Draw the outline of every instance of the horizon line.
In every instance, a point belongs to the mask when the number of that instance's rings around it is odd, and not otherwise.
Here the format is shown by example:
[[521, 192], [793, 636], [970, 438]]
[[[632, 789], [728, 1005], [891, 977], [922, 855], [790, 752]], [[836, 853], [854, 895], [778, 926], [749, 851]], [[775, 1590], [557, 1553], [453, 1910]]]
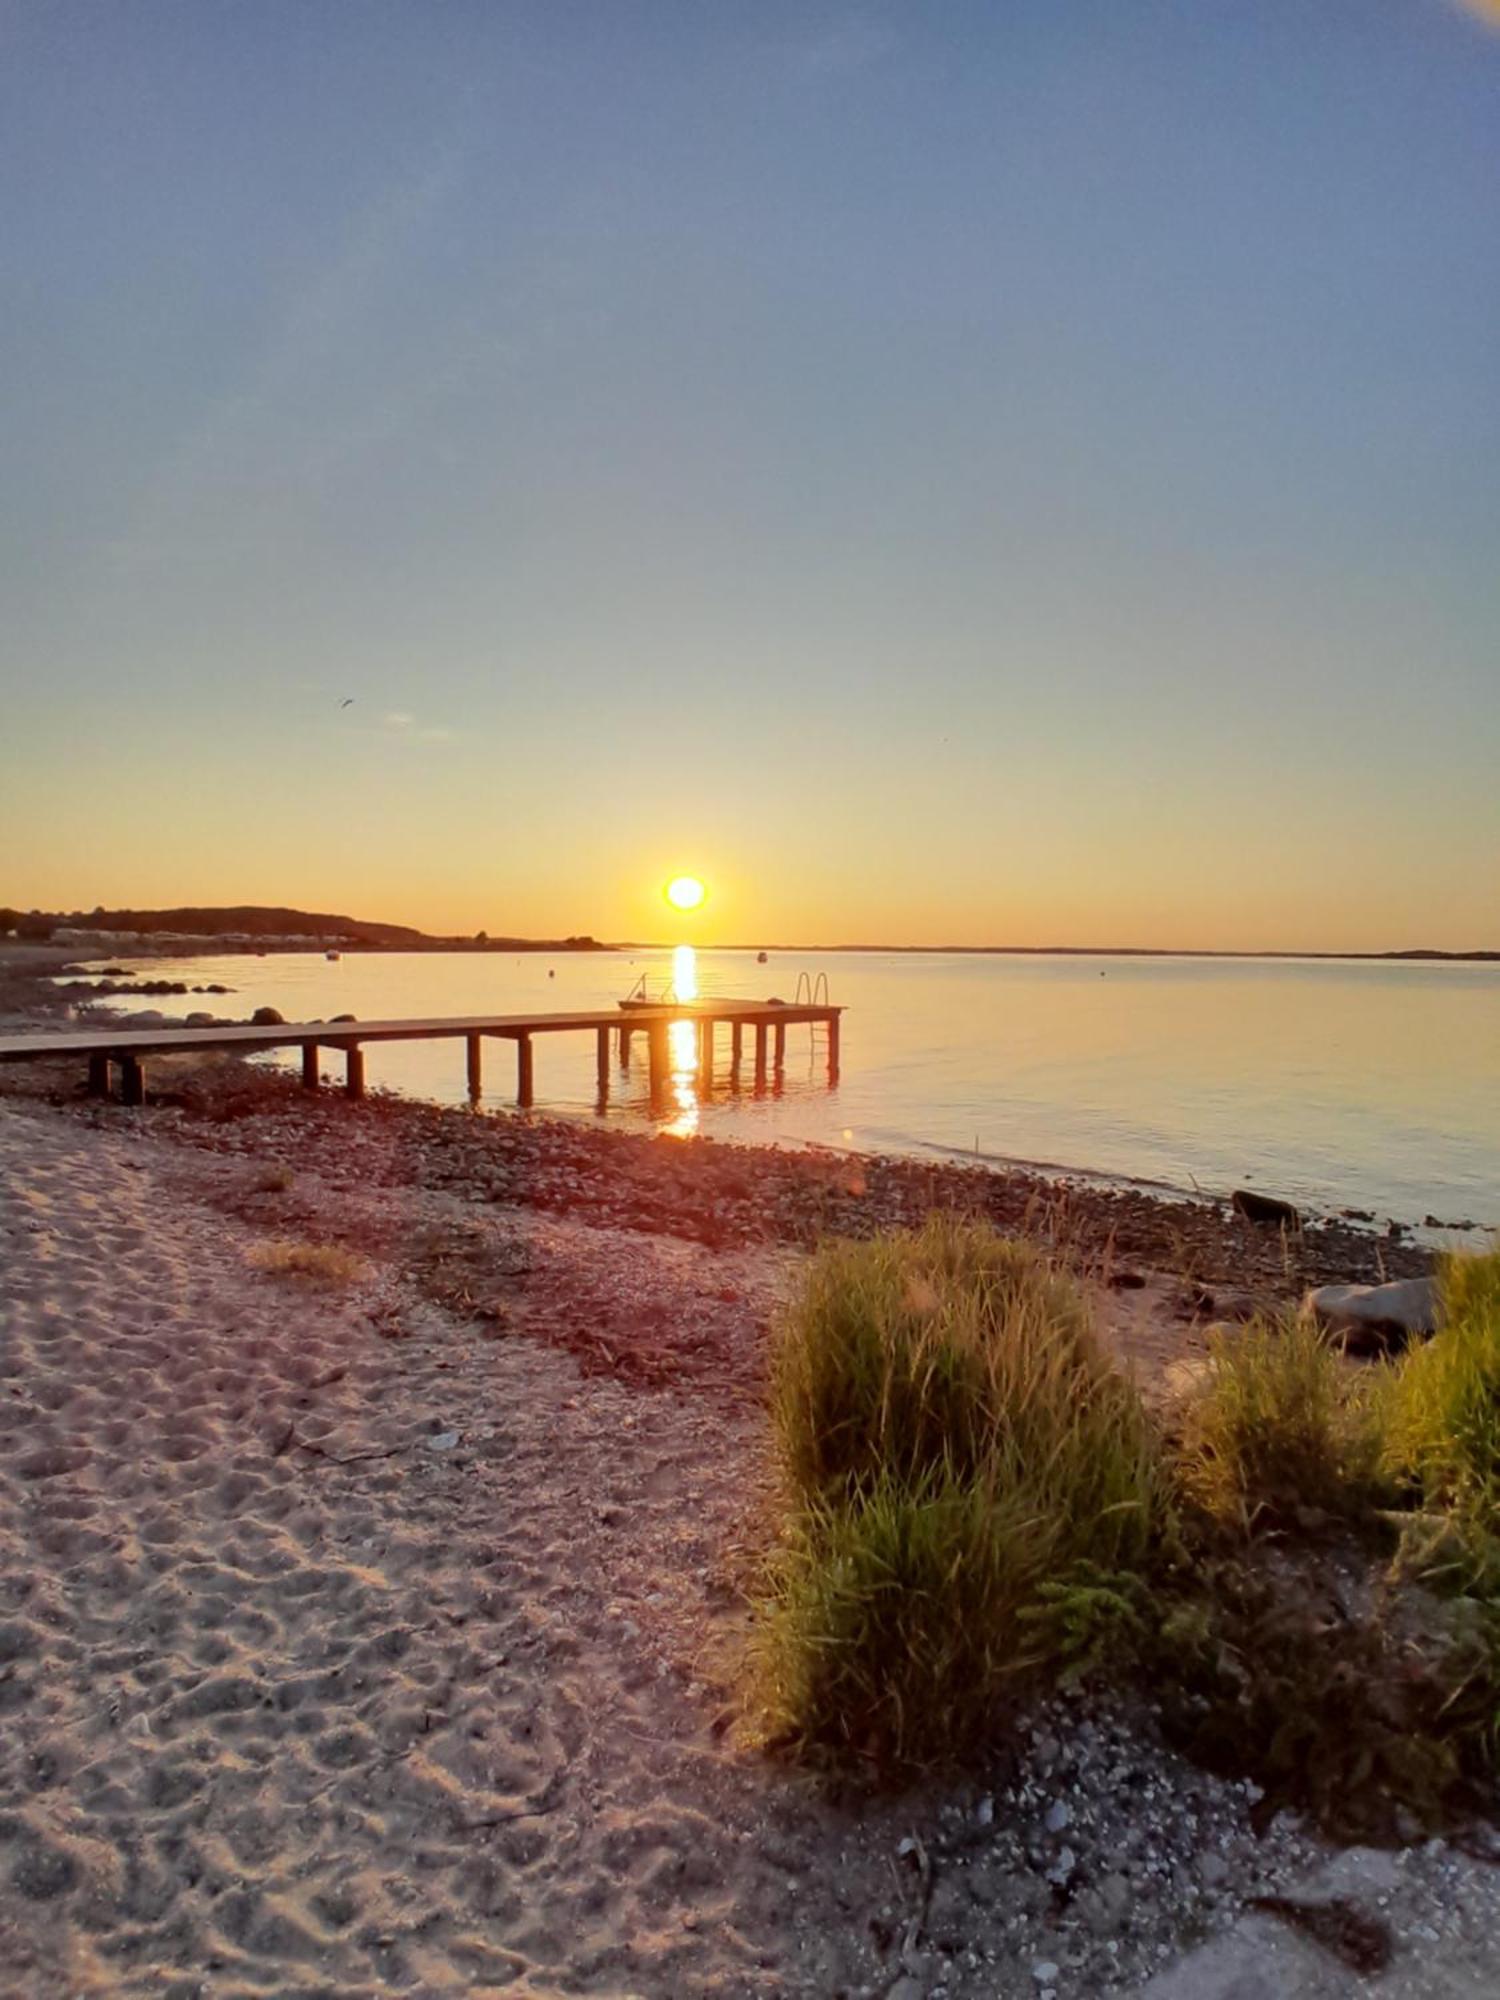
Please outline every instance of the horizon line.
[[[1328, 950], [1289, 948], [1235, 948], [1048, 945], [1015, 945], [901, 944], [858, 942], [831, 944], [747, 944], [737, 943], [705, 944], [697, 948], [706, 950], [803, 952], [864, 952], [897, 954], [1128, 957], [1252, 958], [1369, 961], [1418, 959], [1480, 961], [1500, 960], [1500, 948], [1447, 949], [1432, 947], [1408, 947], [1373, 950]], [[611, 950], [672, 950], [692, 939], [668, 941], [626, 940], [604, 944]]]

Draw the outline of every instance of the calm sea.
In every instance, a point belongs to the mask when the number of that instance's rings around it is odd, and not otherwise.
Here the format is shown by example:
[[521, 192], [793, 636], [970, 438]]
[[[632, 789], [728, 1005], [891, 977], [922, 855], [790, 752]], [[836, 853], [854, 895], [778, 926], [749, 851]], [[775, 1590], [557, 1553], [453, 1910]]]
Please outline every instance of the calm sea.
[[[784, 1088], [762, 1099], [728, 1089], [727, 1029], [721, 1030], [721, 1070], [710, 1101], [698, 1105], [689, 1084], [690, 1034], [668, 1129], [764, 1143], [814, 1142], [872, 1150], [941, 1151], [1221, 1192], [1244, 1182], [1319, 1207], [1357, 1206], [1418, 1223], [1426, 1216], [1500, 1224], [1500, 965], [934, 955], [773, 953], [764, 967], [749, 953], [706, 951], [564, 955], [275, 955], [140, 961], [142, 974], [229, 984], [234, 999], [119, 1003], [219, 1009], [239, 1017], [268, 1004], [293, 1021], [350, 1012], [367, 1019], [611, 1006], [644, 973], [654, 996], [673, 980], [706, 996], [793, 998], [800, 974], [826, 975], [832, 1000], [846, 1004], [840, 1087], [826, 1088], [824, 1051], [807, 1028], [789, 1029]], [[374, 1045], [366, 1052], [369, 1082], [445, 1102], [464, 1097], [461, 1044]], [[569, 1034], [536, 1042], [537, 1108], [592, 1116], [595, 1052], [591, 1036]], [[641, 1042], [628, 1076], [617, 1075], [609, 1119], [649, 1122]], [[514, 1054], [505, 1043], [487, 1047], [487, 1101], [502, 1106], [514, 1095]]]

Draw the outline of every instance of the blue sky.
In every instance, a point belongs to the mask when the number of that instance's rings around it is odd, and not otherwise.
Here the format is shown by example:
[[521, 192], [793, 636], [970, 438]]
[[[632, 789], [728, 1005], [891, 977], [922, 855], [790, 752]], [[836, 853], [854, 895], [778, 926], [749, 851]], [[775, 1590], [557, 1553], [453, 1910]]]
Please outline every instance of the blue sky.
[[7, 309], [0, 323], [0, 602], [2, 900], [31, 905], [283, 900], [447, 927], [659, 934], [659, 882], [693, 868], [712, 886], [703, 938], [1354, 947], [1500, 944], [1500, 35], [1455, 0], [1008, 0], [1006, 5], [566, 4], [50, 4], [0, 12], [0, 209]]

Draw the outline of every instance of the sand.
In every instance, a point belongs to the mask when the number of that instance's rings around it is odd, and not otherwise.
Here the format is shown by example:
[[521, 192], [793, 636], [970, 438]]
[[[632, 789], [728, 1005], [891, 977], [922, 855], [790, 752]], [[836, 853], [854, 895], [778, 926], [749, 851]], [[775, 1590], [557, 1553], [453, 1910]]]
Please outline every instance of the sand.
[[0, 1495], [3, 1951], [25, 1992], [751, 1991], [774, 1964], [808, 1991], [783, 1909], [806, 1862], [774, 1851], [774, 1800], [745, 1798], [744, 1776], [718, 1744], [698, 1658], [706, 1628], [700, 1612], [723, 1525], [702, 1490], [745, 1419], [684, 1424], [538, 1342], [477, 1338], [376, 1267], [352, 1284], [323, 1287], [256, 1268], [251, 1234], [198, 1207], [152, 1149], [11, 1114], [3, 1122], [6, 1337], [0, 1393]]

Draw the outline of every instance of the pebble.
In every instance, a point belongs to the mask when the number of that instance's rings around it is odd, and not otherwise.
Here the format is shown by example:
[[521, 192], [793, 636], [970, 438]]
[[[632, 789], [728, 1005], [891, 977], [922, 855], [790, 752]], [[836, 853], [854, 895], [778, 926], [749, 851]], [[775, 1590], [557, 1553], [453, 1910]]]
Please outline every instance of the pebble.
[[1034, 1963], [1032, 1967], [1032, 1978], [1039, 1986], [1046, 1987], [1053, 1986], [1060, 1976], [1060, 1967], [1052, 1961], [1041, 1960]]
[[445, 1452], [454, 1449], [459, 1441], [459, 1433], [455, 1431], [446, 1431], [432, 1437], [427, 1441], [429, 1449], [438, 1452]]
[[1049, 1808], [1046, 1814], [1044, 1824], [1049, 1833], [1060, 1833], [1070, 1825], [1072, 1820], [1072, 1809], [1065, 1800], [1057, 1800]]

